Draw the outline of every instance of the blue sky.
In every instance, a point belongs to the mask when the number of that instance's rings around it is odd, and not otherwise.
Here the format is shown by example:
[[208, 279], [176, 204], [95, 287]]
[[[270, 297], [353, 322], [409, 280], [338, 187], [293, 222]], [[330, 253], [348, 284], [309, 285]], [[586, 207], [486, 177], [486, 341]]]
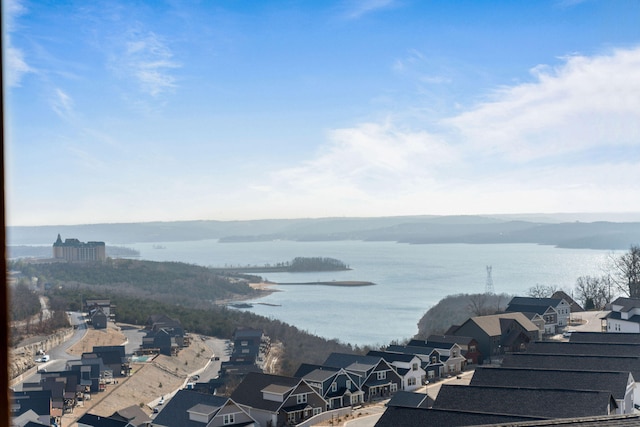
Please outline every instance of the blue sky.
[[528, 2], [490, 1], [367, 0], [319, 1], [45, 1], [3, 0], [6, 115], [5, 163], [8, 225], [28, 225], [204, 219], [231, 220], [237, 219], [434, 214], [480, 214], [536, 212], [640, 212], [640, 1], [557, 0]]

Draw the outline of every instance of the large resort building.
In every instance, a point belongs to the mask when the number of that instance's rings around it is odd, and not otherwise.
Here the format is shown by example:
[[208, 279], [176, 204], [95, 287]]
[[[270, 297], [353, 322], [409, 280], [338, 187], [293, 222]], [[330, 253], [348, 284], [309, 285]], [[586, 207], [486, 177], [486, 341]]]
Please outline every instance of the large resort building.
[[62, 240], [59, 233], [57, 239], [53, 245], [53, 258], [72, 262], [75, 261], [102, 261], [106, 260], [106, 247], [104, 242], [81, 242], [77, 239], [74, 238]]

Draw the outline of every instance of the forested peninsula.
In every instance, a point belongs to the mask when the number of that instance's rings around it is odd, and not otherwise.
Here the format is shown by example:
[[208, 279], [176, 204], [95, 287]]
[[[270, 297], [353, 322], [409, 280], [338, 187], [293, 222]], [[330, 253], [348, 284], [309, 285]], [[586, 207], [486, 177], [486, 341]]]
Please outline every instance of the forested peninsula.
[[343, 262], [334, 258], [324, 257], [297, 257], [290, 261], [277, 263], [273, 265], [269, 264], [258, 266], [253, 265], [241, 266], [227, 266], [220, 268], [211, 268], [212, 271], [223, 273], [227, 272], [252, 273], [263, 273], [286, 272], [294, 273], [299, 272], [312, 272], [335, 271], [345, 271], [351, 269]]

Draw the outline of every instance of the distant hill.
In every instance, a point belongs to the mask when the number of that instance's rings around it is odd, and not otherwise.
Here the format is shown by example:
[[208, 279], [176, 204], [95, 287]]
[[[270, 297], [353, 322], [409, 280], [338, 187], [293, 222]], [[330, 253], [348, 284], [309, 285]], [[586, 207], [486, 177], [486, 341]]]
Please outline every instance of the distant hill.
[[[597, 221], [593, 222], [568, 221], [568, 213], [558, 217], [541, 214], [537, 215], [453, 216], [409, 216], [366, 218], [283, 219], [239, 221], [192, 221], [74, 225], [68, 226], [6, 227], [9, 245], [40, 245], [52, 243], [57, 235], [77, 238], [83, 241], [97, 240], [113, 244], [123, 244], [139, 242], [162, 242], [216, 239], [226, 243], [280, 240], [305, 241], [338, 241], [342, 240], [391, 241], [414, 244], [455, 243], [484, 244], [517, 243], [528, 243], [550, 245], [569, 248], [614, 249], [628, 249], [631, 245], [640, 243], [640, 222]], [[575, 218], [583, 217], [576, 213]]]

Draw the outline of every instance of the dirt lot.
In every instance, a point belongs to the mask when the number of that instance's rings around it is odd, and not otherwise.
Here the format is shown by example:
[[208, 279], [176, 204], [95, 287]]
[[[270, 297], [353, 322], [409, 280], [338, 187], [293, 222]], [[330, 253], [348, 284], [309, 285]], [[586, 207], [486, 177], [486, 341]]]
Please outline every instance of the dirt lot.
[[[149, 363], [132, 365], [132, 375], [127, 378], [117, 378], [118, 383], [109, 385], [105, 392], [94, 394], [92, 400], [84, 402], [84, 407], [77, 407], [73, 413], [63, 416], [63, 425], [74, 427], [78, 424], [74, 422], [85, 413], [90, 412], [97, 415], [110, 416], [117, 410], [134, 405], [139, 405], [147, 414], [151, 414], [151, 408], [148, 404], [153, 403], [162, 396], [166, 396], [183, 386], [186, 379], [194, 372], [204, 367], [212, 355], [211, 351], [202, 340], [193, 340], [191, 347], [181, 350], [177, 357], [159, 356]], [[84, 351], [91, 351], [94, 345], [121, 345], [125, 340], [124, 335], [115, 329], [109, 329], [105, 332], [90, 330], [82, 341], [71, 348], [68, 353], [80, 354]]]

